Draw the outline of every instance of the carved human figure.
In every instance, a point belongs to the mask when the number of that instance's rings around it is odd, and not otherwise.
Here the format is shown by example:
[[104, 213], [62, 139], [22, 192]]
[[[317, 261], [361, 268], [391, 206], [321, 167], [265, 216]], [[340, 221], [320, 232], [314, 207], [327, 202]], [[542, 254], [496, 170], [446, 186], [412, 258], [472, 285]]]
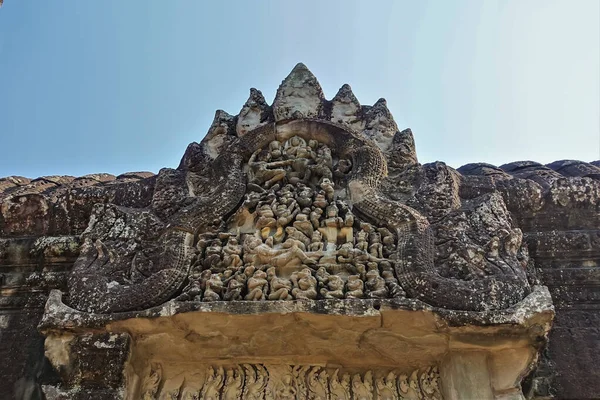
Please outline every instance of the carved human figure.
[[349, 275], [346, 285], [347, 290], [346, 294], [346, 298], [360, 298], [364, 297], [364, 284], [359, 275]]
[[439, 380], [439, 375], [436, 367], [428, 367], [425, 372], [422, 373], [421, 378], [420, 384], [425, 400], [442, 400], [442, 396], [440, 390], [438, 382]]
[[210, 243], [205, 250], [205, 254], [203, 264], [206, 269], [218, 270], [223, 268], [222, 265], [222, 244], [220, 239], [213, 239]]
[[333, 165], [331, 151], [328, 147], [324, 145], [317, 150], [316, 160], [315, 164], [309, 166], [310, 171], [311, 175], [311, 182], [316, 185], [325, 178], [330, 180], [333, 179], [332, 167]]
[[329, 275], [326, 288], [322, 288], [320, 292], [322, 296], [326, 299], [344, 299], [344, 287], [345, 283], [341, 277], [337, 275]]
[[296, 184], [297, 190], [295, 199], [302, 208], [309, 207], [312, 205], [312, 199], [314, 192], [311, 188], [300, 182]]
[[328, 248], [333, 248], [337, 245], [339, 229], [343, 227], [343, 220], [338, 214], [338, 207], [334, 204], [330, 204], [332, 205], [327, 206], [325, 219], [321, 222], [321, 226], [319, 230], [328, 243]]
[[235, 269], [239, 268], [243, 263], [241, 258], [242, 252], [242, 247], [236, 238], [230, 237], [226, 245], [223, 249], [224, 256], [223, 259], [223, 263], [226, 268]]
[[379, 271], [375, 268], [370, 270], [366, 273], [366, 285], [368, 292], [368, 298], [386, 298], [388, 295], [388, 290], [386, 286], [385, 280], [379, 275]]
[[383, 228], [378, 229], [379, 234], [380, 232], [383, 249], [383, 257], [389, 257], [396, 252], [395, 238], [391, 231], [385, 227]]
[[316, 288], [317, 284], [317, 280], [312, 275], [312, 271], [308, 268], [304, 268], [300, 271], [294, 272], [290, 278], [292, 282], [294, 287], [292, 293], [295, 299], [303, 300], [310, 299], [316, 299], [317, 295], [317, 291]]
[[285, 230], [288, 240], [292, 239], [298, 242], [297, 245], [302, 249], [300, 250], [306, 251], [308, 247], [309, 247], [311, 243], [311, 238], [306, 235], [302, 232], [293, 226], [287, 226]]
[[357, 237], [356, 248], [361, 251], [366, 252], [368, 251], [368, 236], [367, 225], [363, 224], [361, 224], [361, 230], [357, 232]]
[[319, 186], [324, 192], [326, 198], [329, 203], [333, 202], [334, 198], [334, 186], [333, 182], [329, 179], [324, 177]]
[[245, 364], [243, 366], [245, 373], [245, 382], [243, 396], [244, 399], [253, 400], [263, 400], [265, 388], [268, 380], [268, 374], [265, 367], [261, 365], [256, 365], [256, 369], [250, 365]]
[[374, 230], [370, 232], [369, 237], [369, 254], [374, 257], [381, 258], [383, 257], [383, 246], [381, 242], [381, 237], [380, 233]]
[[223, 385], [224, 377], [224, 371], [223, 367], [218, 367], [216, 371], [213, 367], [208, 367], [207, 369], [205, 382], [202, 391], [202, 399], [211, 400], [220, 400], [221, 389]]
[[293, 227], [304, 234], [307, 238], [311, 238], [313, 234], [314, 230], [312, 223], [308, 220], [309, 216], [303, 212], [297, 214], [294, 222]]
[[287, 204], [280, 203], [275, 206], [274, 212], [277, 218], [277, 223], [278, 227], [285, 227], [289, 225], [294, 219], [299, 212], [299, 209], [295, 200], [293, 198], [291, 203], [286, 205]]
[[292, 299], [292, 295], [290, 293], [292, 290], [292, 284], [289, 279], [282, 278], [277, 276], [275, 267], [271, 267], [267, 269], [267, 280], [269, 281], [270, 291], [268, 298], [270, 300], [285, 300]]
[[328, 202], [325, 196], [325, 195], [324, 191], [319, 191], [315, 196], [314, 200], [313, 201], [313, 205], [315, 208], [324, 209], [328, 206]]
[[283, 156], [283, 152], [282, 145], [279, 141], [275, 140], [269, 143], [269, 150], [270, 160], [275, 161], [279, 159]]
[[246, 300], [255, 301], [265, 300], [268, 288], [267, 276], [265, 272], [260, 270], [254, 270], [254, 267], [246, 267], [245, 272], [246, 274], [250, 273], [253, 275], [247, 280], [248, 293], [245, 297]]
[[221, 400], [240, 400], [242, 395], [242, 390], [244, 383], [244, 375], [242, 369], [238, 366], [235, 370], [231, 368], [227, 369], [224, 383], [223, 387]]
[[306, 146], [306, 141], [302, 138], [299, 136], [293, 136], [284, 143], [285, 153], [289, 158], [295, 158], [297, 155], [298, 150], [302, 147]]
[[376, 387], [377, 399], [386, 400], [398, 400], [398, 396], [396, 386], [396, 377], [393, 372], [389, 372], [385, 377], [381, 376], [376, 379]]
[[242, 292], [244, 291], [248, 277], [245, 273], [238, 271], [228, 280], [226, 289], [223, 295], [223, 300], [227, 301], [242, 300]]
[[286, 266], [303, 264], [312, 265], [316, 264], [316, 261], [308, 257], [304, 251], [302, 251], [294, 241], [286, 241], [280, 249], [275, 249], [270, 247], [254, 236], [248, 235], [244, 243], [245, 256], [248, 255], [247, 260], [254, 265], [262, 265], [269, 264], [278, 268], [281, 268]]
[[373, 393], [372, 373], [369, 371], [365, 373], [364, 379], [361, 378], [360, 374], [353, 375], [352, 380], [352, 391], [354, 399], [359, 400], [371, 400], [374, 398]]
[[311, 238], [311, 242], [309, 246], [309, 251], [314, 252], [322, 251], [324, 248], [324, 246], [322, 238], [322, 234], [318, 230], [314, 230]]
[[202, 275], [199, 273], [194, 273], [189, 276], [188, 280], [188, 284], [183, 289], [181, 294], [175, 299], [181, 301], [192, 301], [190, 300], [200, 301], [202, 294], [202, 288], [203, 284], [202, 279]]
[[307, 379], [308, 399], [313, 400], [328, 399], [329, 395], [328, 375], [326, 371], [317, 366], [313, 366], [307, 375]]
[[339, 375], [339, 371], [337, 368], [332, 375], [329, 381], [330, 395], [331, 400], [351, 400], [350, 385], [350, 378], [349, 374], [343, 374], [340, 380]]
[[261, 186], [268, 188], [277, 182], [284, 179], [286, 175], [286, 171], [282, 168], [291, 164], [291, 160], [268, 162], [259, 160], [258, 156], [262, 150], [261, 148], [253, 153], [248, 162], [249, 170], [249, 182]]
[[333, 175], [336, 181], [341, 183], [341, 181], [345, 180], [346, 176], [347, 173], [351, 170], [352, 164], [350, 160], [346, 159], [340, 159], [336, 165], [334, 170]]
[[284, 371], [282, 375], [277, 378], [270, 377], [265, 398], [269, 400], [296, 400], [297, 389], [294, 377], [291, 371]]
[[273, 208], [275, 201], [270, 204], [266, 203], [259, 204], [257, 211], [257, 215], [258, 217], [256, 221], [255, 226], [260, 232], [262, 238], [265, 239], [270, 236], [271, 232], [277, 228], [277, 222]]
[[211, 274], [211, 270], [207, 270], [202, 273], [204, 285], [204, 292], [202, 301], [207, 302], [220, 300], [220, 296], [224, 289], [224, 285], [219, 274]]

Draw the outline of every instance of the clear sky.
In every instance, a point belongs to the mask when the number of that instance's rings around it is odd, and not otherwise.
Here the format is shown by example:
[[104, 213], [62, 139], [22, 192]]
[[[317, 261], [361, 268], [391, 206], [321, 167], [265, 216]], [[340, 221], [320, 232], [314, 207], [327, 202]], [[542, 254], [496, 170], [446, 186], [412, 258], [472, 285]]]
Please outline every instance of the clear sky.
[[270, 103], [279, 84], [297, 62], [304, 62], [318, 78], [328, 98], [332, 98], [343, 83], [349, 83], [361, 104], [373, 104], [379, 97], [385, 97], [400, 129], [412, 127], [421, 163], [442, 160], [455, 167], [466, 163], [484, 161], [497, 165], [514, 160], [534, 160], [545, 163], [560, 159], [600, 160], [600, 0], [568, 0], [306, 1], [164, 1], [152, 0], [54, 1], [6, 0], [0, 11], [0, 176], [17, 175], [32, 177], [55, 174], [80, 175], [97, 172], [157, 171], [162, 167], [176, 167], [188, 143], [202, 140], [218, 108], [237, 114], [253, 86], [261, 90]]

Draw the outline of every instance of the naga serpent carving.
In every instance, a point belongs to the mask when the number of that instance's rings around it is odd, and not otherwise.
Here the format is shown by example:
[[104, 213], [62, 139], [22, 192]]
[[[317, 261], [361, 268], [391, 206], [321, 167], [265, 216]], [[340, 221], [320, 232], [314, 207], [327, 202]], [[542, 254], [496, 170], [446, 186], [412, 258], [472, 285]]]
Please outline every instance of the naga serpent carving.
[[397, 241], [397, 253], [394, 260], [396, 274], [401, 286], [411, 296], [433, 306], [459, 310], [486, 310], [508, 308], [528, 294], [529, 287], [523, 273], [509, 269], [505, 273], [468, 281], [441, 276], [435, 269], [433, 234], [427, 218], [411, 207], [387, 197], [380, 190], [381, 181], [387, 176], [387, 162], [381, 150], [370, 140], [353, 133], [336, 124], [319, 120], [295, 119], [266, 125], [238, 137], [232, 137], [214, 160], [201, 159], [212, 162], [209, 179], [215, 187], [178, 212], [170, 220], [159, 240], [159, 244], [164, 250], [159, 261], [161, 269], [139, 283], [118, 284], [110, 279], [109, 272], [113, 267], [110, 252], [100, 241], [87, 240], [76, 263], [69, 281], [71, 304], [76, 308], [92, 312], [109, 313], [143, 309], [161, 304], [173, 297], [184, 284], [188, 276], [195, 243], [199, 234], [219, 220], [224, 221], [240, 206], [247, 188], [245, 166], [254, 152], [275, 140], [284, 140], [296, 135], [308, 140], [315, 139], [329, 146], [337, 157], [351, 160], [352, 166], [346, 181], [352, 212], [395, 233]]

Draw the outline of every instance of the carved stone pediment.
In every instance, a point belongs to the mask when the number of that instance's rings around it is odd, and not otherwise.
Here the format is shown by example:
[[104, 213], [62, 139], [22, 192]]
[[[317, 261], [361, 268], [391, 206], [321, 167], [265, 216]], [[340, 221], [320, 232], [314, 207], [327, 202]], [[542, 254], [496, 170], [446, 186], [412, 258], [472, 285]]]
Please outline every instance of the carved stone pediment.
[[[479, 394], [482, 398], [519, 392], [519, 380], [536, 360], [539, 339], [543, 342], [553, 314], [545, 288], [530, 286], [528, 251], [498, 190], [465, 193], [461, 174], [442, 163], [418, 164], [411, 130], [399, 131], [383, 99], [371, 107], [360, 105], [346, 84], [331, 101], [326, 100], [316, 78], [301, 64], [283, 82], [271, 107], [255, 88], [237, 117], [218, 110], [208, 135], [199, 143], [189, 145], [178, 168], [160, 170], [150, 206], [144, 209], [97, 203], [83, 237], [81, 252], [68, 281], [68, 296], [52, 294], [41, 327], [48, 335], [47, 346], [65, 349], [93, 331], [127, 336], [130, 357], [124, 373], [127, 378], [121, 389], [130, 398], [330, 398], [425, 399], [454, 398], [452, 392]], [[514, 325], [517, 333], [497, 347], [488, 338], [501, 338], [505, 327]], [[66, 328], [75, 335], [66, 341], [56, 332]], [[513, 372], [503, 373], [508, 361], [519, 365]], [[479, 378], [466, 383], [467, 369]], [[276, 327], [272, 335], [263, 327]]]

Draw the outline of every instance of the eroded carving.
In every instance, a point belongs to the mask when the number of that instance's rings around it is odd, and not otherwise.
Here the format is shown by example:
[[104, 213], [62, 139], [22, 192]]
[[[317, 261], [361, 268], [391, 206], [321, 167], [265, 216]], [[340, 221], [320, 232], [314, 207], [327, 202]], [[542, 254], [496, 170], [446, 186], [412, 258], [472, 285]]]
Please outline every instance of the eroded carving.
[[98, 206], [83, 237], [85, 241], [69, 282], [71, 306], [85, 311], [107, 313], [148, 308], [176, 297], [180, 301], [299, 300], [412, 297], [438, 307], [466, 310], [504, 309], [522, 299], [530, 291], [525, 270], [528, 260], [520, 231], [514, 227], [500, 195], [494, 193], [463, 203], [458, 194], [461, 176], [441, 163], [419, 166], [407, 133], [392, 133], [397, 129], [383, 99], [366, 111], [364, 124], [340, 119], [346, 124], [365, 127], [362, 133], [328, 122], [320, 87], [306, 67], [300, 66], [283, 82], [273, 108], [274, 123], [266, 123], [271, 112], [256, 93], [244, 113], [247, 118], [236, 127], [234, 117], [219, 113], [207, 138], [200, 144], [190, 145], [178, 169], [160, 171], [151, 210], [124, 209], [109, 205]]
[[181, 398], [190, 399], [216, 399], [237, 400], [241, 399], [268, 400], [282, 400], [303, 399], [326, 400], [374, 399], [397, 400], [403, 399], [420, 400], [442, 400], [438, 384], [439, 378], [437, 367], [429, 367], [412, 371], [408, 374], [392, 370], [372, 370], [348, 372], [315, 365], [276, 365], [250, 364], [206, 367], [203, 375], [191, 373], [184, 378], [179, 376], [171, 381], [162, 382], [160, 373], [156, 374], [161, 365], [153, 364], [150, 375], [141, 384], [146, 388], [142, 398], [149, 399], [177, 398], [181, 393]]

